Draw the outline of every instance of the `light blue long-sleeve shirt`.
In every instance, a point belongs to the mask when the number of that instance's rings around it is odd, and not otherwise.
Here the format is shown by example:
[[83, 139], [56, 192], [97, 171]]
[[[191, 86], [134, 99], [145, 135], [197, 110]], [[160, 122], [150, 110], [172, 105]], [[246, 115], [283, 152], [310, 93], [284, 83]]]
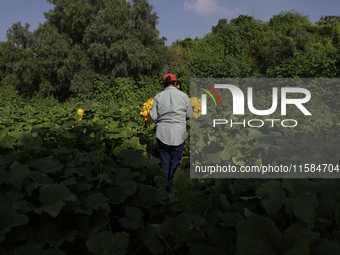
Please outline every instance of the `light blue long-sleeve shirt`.
[[157, 123], [156, 128], [156, 137], [165, 144], [170, 145], [176, 146], [182, 144], [186, 140], [187, 136], [186, 124], [186, 120], [193, 117], [193, 110], [192, 106], [188, 97], [184, 92], [180, 91], [175, 87], [169, 86], [155, 96], [154, 99], [153, 105], [150, 111], [150, 116], [153, 121]]

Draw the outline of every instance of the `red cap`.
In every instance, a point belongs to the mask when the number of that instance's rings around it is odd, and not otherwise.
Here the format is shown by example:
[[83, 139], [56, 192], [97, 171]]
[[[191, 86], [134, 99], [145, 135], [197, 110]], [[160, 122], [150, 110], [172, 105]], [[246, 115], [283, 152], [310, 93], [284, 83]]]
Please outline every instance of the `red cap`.
[[176, 77], [172, 74], [166, 74], [163, 78], [163, 85], [165, 82], [166, 78], [170, 77], [171, 79], [170, 78], [169, 82], [173, 81], [177, 81]]

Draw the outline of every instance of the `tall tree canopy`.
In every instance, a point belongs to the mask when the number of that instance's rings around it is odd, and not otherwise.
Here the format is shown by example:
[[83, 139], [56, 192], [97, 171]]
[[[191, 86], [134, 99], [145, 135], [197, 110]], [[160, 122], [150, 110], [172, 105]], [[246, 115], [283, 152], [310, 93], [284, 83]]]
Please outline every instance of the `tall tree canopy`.
[[12, 35], [11, 40], [19, 47], [27, 49], [24, 58], [17, 62], [13, 69], [21, 87], [29, 90], [37, 89], [37, 82], [41, 91], [48, 94], [53, 93], [66, 98], [71, 92], [79, 92], [90, 93], [92, 89], [92, 81], [97, 74], [113, 77], [127, 77], [138, 78], [141, 74], [145, 74], [159, 70], [163, 67], [166, 49], [164, 42], [165, 38], [159, 38], [159, 32], [156, 28], [158, 17], [146, 0], [134, 0], [130, 1], [120, 0], [47, 0], [55, 7], [45, 14], [47, 21], [31, 34], [26, 33], [27, 28], [17, 24], [10, 29]]

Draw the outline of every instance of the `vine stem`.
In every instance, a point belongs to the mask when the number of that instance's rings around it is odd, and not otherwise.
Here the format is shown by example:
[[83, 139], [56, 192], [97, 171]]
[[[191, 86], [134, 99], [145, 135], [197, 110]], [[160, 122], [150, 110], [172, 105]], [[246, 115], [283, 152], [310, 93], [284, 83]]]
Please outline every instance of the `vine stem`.
[[143, 246], [141, 244], [133, 254], [134, 255], [136, 254], [138, 250]]
[[65, 211], [62, 211], [60, 216], [57, 228], [58, 231], [62, 220], [62, 219], [64, 212]]
[[163, 239], [170, 253], [173, 254], [173, 253], [170, 247], [169, 246], [169, 245], [164, 237]]
[[293, 213], [290, 213], [290, 225], [294, 224], [293, 223]]
[[212, 202], [212, 199], [206, 209], [201, 221], [200, 225], [202, 225], [204, 219], [208, 209], [209, 209], [210, 206]]
[[110, 226], [110, 222], [108, 221], [110, 221], [108, 217], [107, 213], [106, 211], [105, 215], [108, 222], [108, 225], [110, 233], [112, 233], [111, 227]]
[[84, 229], [82, 230], [85, 230], [89, 219], [89, 215], [88, 214], [85, 222]]

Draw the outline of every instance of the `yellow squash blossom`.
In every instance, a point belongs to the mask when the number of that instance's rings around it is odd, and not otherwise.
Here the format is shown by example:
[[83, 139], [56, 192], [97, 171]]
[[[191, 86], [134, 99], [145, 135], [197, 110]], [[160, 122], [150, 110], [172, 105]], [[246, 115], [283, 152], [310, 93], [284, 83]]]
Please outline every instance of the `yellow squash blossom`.
[[152, 124], [153, 122], [151, 118], [150, 117], [150, 111], [152, 107], [154, 99], [152, 98], [150, 98], [147, 102], [143, 104], [143, 108], [141, 110], [140, 114], [144, 116], [144, 118], [143, 122], [145, 122], [145, 120], [148, 124]]
[[190, 100], [192, 106], [194, 107], [194, 113], [193, 118], [198, 118], [201, 114], [201, 99], [198, 99], [197, 97], [193, 97], [188, 99]]
[[[148, 124], [152, 124], [153, 122], [151, 118], [150, 117], [150, 111], [152, 107], [154, 99], [152, 98], [150, 98], [147, 102], [143, 104], [143, 108], [139, 111], [141, 111], [140, 114], [144, 116], [144, 118], [143, 122], [145, 122], [145, 120]], [[194, 113], [193, 118], [198, 118], [201, 114], [201, 99], [196, 98], [198, 97], [192, 97], [194, 98], [189, 98], [190, 101], [192, 106], [194, 107]]]
[[82, 109], [78, 109], [77, 112], [77, 114], [81, 115], [82, 117], [84, 113], [84, 110]]
[[[84, 110], [82, 109], [78, 109], [77, 112], [77, 114], [81, 115], [82, 117], [84, 113]], [[78, 121], [82, 120], [82, 119], [81, 117]]]

